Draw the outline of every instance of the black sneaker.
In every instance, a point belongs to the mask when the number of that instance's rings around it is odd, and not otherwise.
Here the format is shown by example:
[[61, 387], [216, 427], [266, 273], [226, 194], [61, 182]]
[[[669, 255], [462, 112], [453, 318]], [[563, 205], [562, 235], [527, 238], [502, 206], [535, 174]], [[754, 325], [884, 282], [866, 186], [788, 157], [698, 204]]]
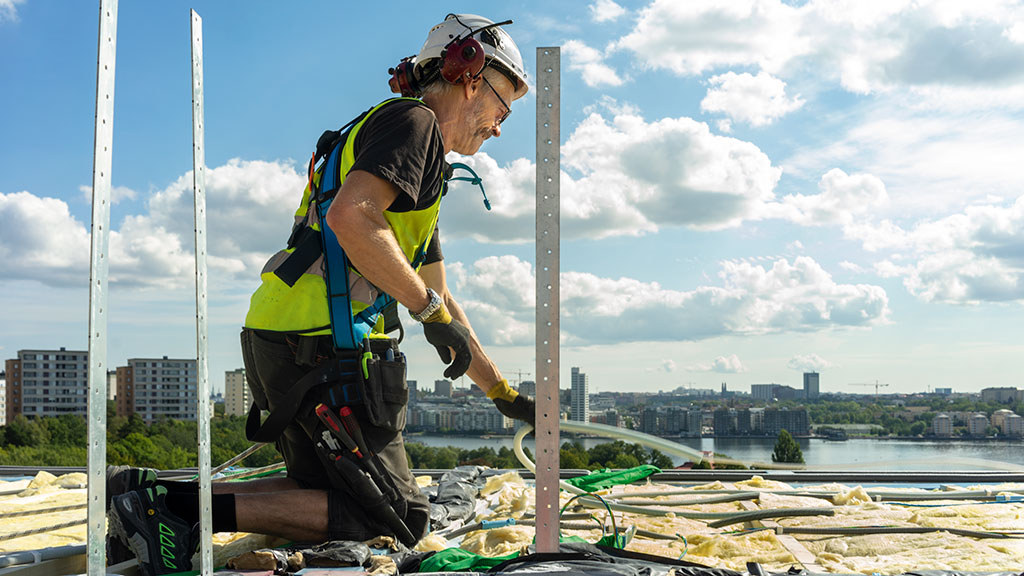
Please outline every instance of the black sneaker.
[[[108, 466], [106, 470], [106, 511], [109, 515], [111, 507], [111, 502], [114, 497], [137, 490], [153, 487], [157, 480], [157, 471], [149, 468], [138, 468], [127, 466]], [[115, 565], [134, 558], [132, 551], [117, 538], [108, 538], [106, 547], [107, 565]]]
[[145, 576], [154, 576], [192, 570], [192, 557], [199, 545], [199, 524], [189, 525], [168, 511], [166, 504], [167, 489], [161, 486], [127, 493], [114, 498], [108, 518], [110, 533], [130, 548], [138, 559], [141, 572]]

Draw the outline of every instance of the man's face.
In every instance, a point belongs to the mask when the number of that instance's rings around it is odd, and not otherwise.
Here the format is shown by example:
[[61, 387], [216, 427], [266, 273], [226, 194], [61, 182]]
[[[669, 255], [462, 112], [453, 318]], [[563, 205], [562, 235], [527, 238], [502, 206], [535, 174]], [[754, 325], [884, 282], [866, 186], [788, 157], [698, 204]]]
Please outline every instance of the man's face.
[[501, 123], [511, 112], [509, 107], [514, 97], [514, 87], [508, 79], [500, 75], [490, 78], [482, 76], [476, 81], [476, 88], [469, 102], [469, 111], [465, 116], [465, 133], [460, 146], [452, 148], [457, 152], [467, 155], [475, 154], [486, 140], [491, 137], [499, 137], [501, 133]]

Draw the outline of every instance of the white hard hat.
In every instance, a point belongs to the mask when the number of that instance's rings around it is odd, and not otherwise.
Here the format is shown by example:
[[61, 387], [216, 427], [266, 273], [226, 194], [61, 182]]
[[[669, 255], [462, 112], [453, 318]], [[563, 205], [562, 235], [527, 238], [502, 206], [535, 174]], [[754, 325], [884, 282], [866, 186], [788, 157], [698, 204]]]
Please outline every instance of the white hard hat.
[[435, 60], [441, 59], [454, 40], [464, 40], [470, 36], [477, 40], [483, 48], [485, 57], [485, 65], [496, 69], [504, 74], [515, 85], [515, 99], [527, 93], [527, 77], [520, 51], [507, 32], [490, 20], [481, 16], [469, 14], [449, 14], [442, 23], [438, 24], [431, 29], [423, 46], [415, 59], [415, 67], [421, 70], [430, 66], [437, 66]]

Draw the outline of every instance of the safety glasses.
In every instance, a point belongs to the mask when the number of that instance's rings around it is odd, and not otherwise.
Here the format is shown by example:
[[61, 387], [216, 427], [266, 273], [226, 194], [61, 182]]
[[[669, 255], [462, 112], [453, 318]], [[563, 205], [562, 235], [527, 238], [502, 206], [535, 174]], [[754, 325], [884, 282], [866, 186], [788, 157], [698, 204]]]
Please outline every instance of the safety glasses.
[[504, 100], [493, 87], [487, 79], [486, 76], [480, 75], [480, 76], [483, 81], [489, 88], [505, 109], [505, 111], [499, 121], [499, 125], [503, 123], [511, 114], [511, 110]]

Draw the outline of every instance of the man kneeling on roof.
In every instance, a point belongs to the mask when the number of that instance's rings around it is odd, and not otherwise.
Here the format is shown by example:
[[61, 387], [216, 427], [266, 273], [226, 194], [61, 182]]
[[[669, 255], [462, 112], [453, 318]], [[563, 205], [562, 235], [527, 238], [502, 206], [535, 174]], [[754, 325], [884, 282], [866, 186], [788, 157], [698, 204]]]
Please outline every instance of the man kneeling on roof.
[[[467, 373], [506, 416], [533, 424], [535, 403], [512, 389], [483, 350], [464, 313], [447, 288], [437, 225], [439, 210], [453, 167], [444, 160], [449, 151], [472, 156], [489, 137], [499, 137], [511, 104], [527, 92], [526, 75], [519, 49], [501, 26], [479, 16], [450, 14], [430, 31], [421, 51], [392, 69], [391, 88], [403, 95], [376, 105], [338, 131], [328, 131], [319, 139], [287, 248], [271, 258], [262, 271], [262, 283], [252, 297], [241, 339], [247, 378], [256, 402], [246, 427], [250, 440], [275, 442], [287, 466], [287, 477], [214, 484], [212, 530], [270, 534], [298, 542], [366, 539], [391, 534], [410, 547], [428, 532], [429, 504], [410, 473], [402, 437], [408, 393], [404, 355], [387, 333], [400, 328], [395, 303], [405, 305], [447, 365], [444, 375], [452, 380]], [[155, 471], [123, 467], [108, 469], [109, 561], [115, 564], [135, 552], [146, 575], [188, 570], [198, 544], [198, 484], [157, 480]], [[261, 410], [270, 412], [261, 424]]]

